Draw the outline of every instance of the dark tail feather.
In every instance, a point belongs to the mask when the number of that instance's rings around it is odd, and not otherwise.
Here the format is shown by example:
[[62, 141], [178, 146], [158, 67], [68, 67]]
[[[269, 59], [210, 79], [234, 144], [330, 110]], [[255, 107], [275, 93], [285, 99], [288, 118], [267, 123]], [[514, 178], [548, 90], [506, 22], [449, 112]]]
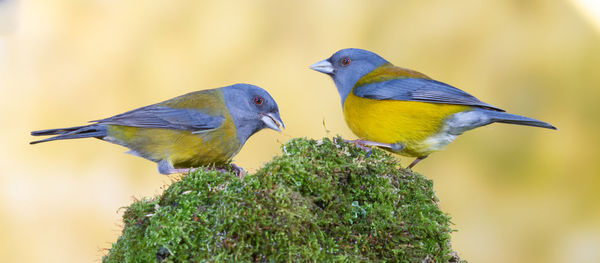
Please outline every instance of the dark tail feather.
[[52, 129], [40, 130], [31, 132], [31, 136], [35, 136], [56, 135], [68, 133], [88, 126], [90, 125], [86, 125], [84, 126], [78, 126], [66, 128]]
[[531, 126], [540, 127], [550, 129], [557, 130], [557, 128], [550, 124], [545, 122], [530, 118], [522, 116], [507, 113], [503, 112], [493, 111], [486, 111], [486, 115], [489, 116], [491, 121], [494, 122], [506, 123], [513, 124]]
[[35, 131], [31, 132], [31, 135], [34, 136], [57, 135], [46, 139], [35, 141], [30, 142], [30, 144], [34, 144], [51, 141], [68, 139], [87, 138], [91, 137], [100, 138], [107, 136], [107, 131], [106, 126], [97, 124], [91, 124], [93, 125], [71, 127], [67, 128], [51, 129]]

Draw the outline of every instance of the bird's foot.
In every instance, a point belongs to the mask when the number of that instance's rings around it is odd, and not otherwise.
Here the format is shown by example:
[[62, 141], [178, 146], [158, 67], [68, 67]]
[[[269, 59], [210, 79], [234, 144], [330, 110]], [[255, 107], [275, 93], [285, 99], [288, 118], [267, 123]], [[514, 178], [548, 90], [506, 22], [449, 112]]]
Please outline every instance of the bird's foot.
[[234, 174], [235, 174], [240, 178], [244, 177], [247, 173], [246, 172], [243, 168], [236, 165], [232, 163], [230, 164], [232, 171], [233, 169]]
[[390, 150], [394, 152], [398, 152], [402, 151], [405, 147], [401, 142], [399, 142], [391, 144], [386, 143], [382, 143], [371, 141], [356, 139], [358, 140], [343, 140], [346, 142], [351, 143], [360, 148], [368, 152], [367, 157], [370, 155], [371, 148], [367, 146], [375, 146], [384, 148], [388, 148]]
[[212, 167], [208, 167], [204, 169], [208, 171], [212, 170], [220, 172], [227, 173], [233, 172], [234, 174], [240, 178], [241, 178], [246, 175], [246, 171], [242, 168], [232, 163], [228, 165], [226, 165], [223, 167], [216, 167], [218, 166]]
[[174, 168], [172, 164], [167, 160], [162, 160], [158, 162], [158, 172], [164, 175], [168, 175], [178, 173], [187, 173], [191, 172], [191, 168]]
[[388, 148], [394, 151], [401, 151], [404, 147], [405, 146], [401, 143], [392, 143], [394, 144], [376, 142], [372, 141], [364, 140], [356, 139], [358, 140], [343, 140], [346, 142], [351, 143], [362, 149], [364, 149], [364, 147], [371, 146], [375, 146], [379, 147]]
[[228, 164], [223, 167], [214, 167], [204, 168], [207, 170], [211, 170], [227, 173], [233, 172], [234, 174], [240, 178], [241, 178], [246, 175], [246, 171], [242, 168], [232, 163]]
[[367, 152], [365, 158], [368, 158], [370, 155], [372, 150], [370, 146], [374, 146], [388, 148], [392, 148], [394, 144], [388, 144], [370, 141], [357, 139], [355, 140], [346, 140], [344, 139], [345, 142], [353, 144], [357, 147]]
[[176, 173], [180, 173], [184, 174], [186, 173], [188, 174], [196, 170], [198, 168], [174, 168], [174, 169], [170, 171], [172, 172], [170, 174]]
[[230, 164], [229, 166], [221, 167], [215, 167], [217, 166], [210, 167], [188, 168], [174, 168], [168, 161], [165, 160], [158, 162], [158, 169], [161, 174], [169, 175], [170, 174], [188, 174], [199, 169], [206, 171], [210, 171], [212, 170], [221, 172], [225, 173], [229, 172], [233, 172], [237, 176], [241, 178], [247, 173], [244, 170], [244, 169], [234, 164]]
[[367, 152], [370, 152], [372, 148], [368, 147], [367, 141], [362, 140], [358, 139], [354, 140], [349, 140], [343, 139], [343, 141], [354, 145], [359, 148]]

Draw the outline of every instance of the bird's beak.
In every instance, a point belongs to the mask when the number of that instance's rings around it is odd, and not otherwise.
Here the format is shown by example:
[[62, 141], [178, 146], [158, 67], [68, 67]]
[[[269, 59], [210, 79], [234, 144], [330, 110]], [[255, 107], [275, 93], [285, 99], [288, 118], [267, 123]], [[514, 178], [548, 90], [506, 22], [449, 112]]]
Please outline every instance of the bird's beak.
[[261, 120], [263, 121], [268, 128], [281, 132], [281, 129], [285, 129], [285, 127], [278, 113], [269, 113], [265, 114], [262, 114]]
[[315, 63], [310, 66], [310, 68], [316, 71], [327, 74], [333, 74], [335, 70], [331, 62], [330, 63], [327, 59]]

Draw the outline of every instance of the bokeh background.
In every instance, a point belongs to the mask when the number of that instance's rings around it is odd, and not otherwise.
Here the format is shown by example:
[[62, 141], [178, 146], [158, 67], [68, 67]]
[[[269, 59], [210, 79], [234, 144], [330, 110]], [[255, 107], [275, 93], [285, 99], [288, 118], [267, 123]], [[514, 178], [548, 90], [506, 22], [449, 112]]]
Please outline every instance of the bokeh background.
[[[308, 66], [342, 48], [357, 47], [375, 51], [395, 64], [417, 70], [462, 89], [493, 105], [554, 124], [558, 131], [498, 124], [471, 131], [418, 165], [415, 169], [433, 180], [443, 210], [452, 215], [454, 224], [453, 245], [462, 258], [475, 262], [600, 262], [600, 6], [597, 0], [492, 0], [350, 1], [314, 0], [292, 1], [179, 1], [157, 0], [131, 1], [101, 0], [0, 0], [0, 259], [4, 262], [97, 262], [120, 234], [122, 209], [136, 198], [155, 196], [174, 179], [157, 173], [155, 164], [124, 153], [122, 147], [92, 139], [67, 141], [30, 146], [30, 130], [73, 126], [193, 91], [243, 82], [259, 85], [268, 90], [278, 102], [287, 129], [282, 134], [269, 130], [258, 133], [249, 140], [234, 162], [252, 171], [278, 153], [281, 144], [293, 137], [319, 138], [338, 134], [354, 139], [344, 122], [337, 91], [329, 77], [309, 70]], [[404, 166], [412, 160], [402, 158]]]

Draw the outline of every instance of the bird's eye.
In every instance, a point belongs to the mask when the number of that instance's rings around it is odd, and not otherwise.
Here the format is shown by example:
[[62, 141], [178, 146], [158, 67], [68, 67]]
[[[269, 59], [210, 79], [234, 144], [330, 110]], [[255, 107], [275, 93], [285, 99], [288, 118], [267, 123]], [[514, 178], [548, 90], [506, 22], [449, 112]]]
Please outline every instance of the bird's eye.
[[263, 103], [264, 99], [262, 97], [258, 96], [257, 96], [253, 98], [253, 102], [257, 105], [261, 105]]
[[345, 57], [341, 59], [341, 64], [344, 66], [348, 66], [351, 62], [351, 60], [347, 57]]

